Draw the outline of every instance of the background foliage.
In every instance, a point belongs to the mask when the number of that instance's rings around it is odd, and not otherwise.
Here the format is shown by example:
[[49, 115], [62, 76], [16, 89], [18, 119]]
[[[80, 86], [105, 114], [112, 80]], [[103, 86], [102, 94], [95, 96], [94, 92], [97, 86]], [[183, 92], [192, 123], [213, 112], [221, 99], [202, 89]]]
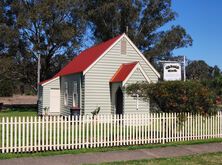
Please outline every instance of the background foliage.
[[[2, 69], [8, 72], [0, 72], [0, 82], [5, 76], [10, 83], [11, 93], [35, 93], [36, 89], [37, 71], [37, 57], [41, 54], [41, 81], [50, 78], [57, 72], [76, 55], [82, 50], [96, 43], [109, 39], [126, 31], [128, 26], [128, 35], [149, 60], [154, 63], [156, 59], [171, 56], [174, 49], [192, 45], [192, 38], [181, 25], [175, 25], [166, 30], [160, 29], [166, 24], [176, 19], [177, 15], [172, 9], [171, 4], [171, 0], [163, 0], [159, 1], [151, 0], [122, 0], [118, 1], [98, 0], [64, 0], [60, 1], [50, 0], [0, 0], [0, 63], [3, 62]], [[5, 59], [10, 59], [5, 63]]]

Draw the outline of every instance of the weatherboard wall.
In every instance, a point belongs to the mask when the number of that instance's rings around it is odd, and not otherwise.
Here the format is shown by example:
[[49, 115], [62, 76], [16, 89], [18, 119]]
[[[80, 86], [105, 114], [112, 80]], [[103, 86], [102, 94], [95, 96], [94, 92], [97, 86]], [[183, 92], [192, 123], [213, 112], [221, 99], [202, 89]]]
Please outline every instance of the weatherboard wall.
[[[142, 98], [138, 98], [135, 96], [128, 95], [125, 91], [124, 93], [124, 113], [142, 113], [148, 113], [150, 108], [149, 106], [149, 102], [143, 101], [143, 99]], [[137, 68], [128, 80], [125, 85], [127, 87], [129, 85], [134, 83], [146, 81], [145, 77], [144, 76], [139, 68]]]
[[110, 114], [111, 112], [112, 107], [111, 102], [111, 94], [110, 90], [111, 90], [110, 84], [110, 80], [122, 63], [128, 63], [136, 61], [138, 61], [143, 69], [146, 73], [149, 78], [152, 82], [156, 82], [158, 81], [158, 77], [152, 69], [136, 51], [133, 47], [128, 41], [126, 44], [126, 54], [121, 54], [121, 41], [119, 41], [116, 45], [91, 68], [85, 75], [85, 105], [84, 110], [85, 108], [85, 114], [88, 114], [98, 107], [101, 107], [101, 112], [104, 113]]
[[[50, 107], [50, 89], [60, 89], [60, 81], [58, 77], [57, 79], [55, 79], [42, 86], [42, 108], [38, 109], [40, 110], [40, 113], [38, 113], [43, 115], [44, 114], [43, 110], [44, 112], [44, 108], [45, 108], [49, 109]], [[57, 115], [56, 113], [55, 115]]]

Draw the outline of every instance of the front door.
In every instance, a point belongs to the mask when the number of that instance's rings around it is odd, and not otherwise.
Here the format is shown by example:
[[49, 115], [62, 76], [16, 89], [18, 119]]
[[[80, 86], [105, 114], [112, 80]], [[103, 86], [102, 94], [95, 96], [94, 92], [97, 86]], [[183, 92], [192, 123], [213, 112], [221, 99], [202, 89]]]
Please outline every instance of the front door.
[[60, 111], [60, 89], [50, 89], [50, 105], [49, 112], [52, 113], [59, 113]]
[[117, 91], [116, 92], [116, 114], [123, 114], [123, 93], [121, 88], [119, 87]]

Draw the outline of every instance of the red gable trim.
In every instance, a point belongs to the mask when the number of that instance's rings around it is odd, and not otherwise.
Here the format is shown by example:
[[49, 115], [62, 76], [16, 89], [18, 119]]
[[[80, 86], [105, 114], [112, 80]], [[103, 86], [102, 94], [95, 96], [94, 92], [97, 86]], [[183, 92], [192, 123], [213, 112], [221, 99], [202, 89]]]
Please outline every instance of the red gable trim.
[[85, 70], [94, 62], [110, 47], [113, 43], [119, 39], [122, 35], [118, 35], [118, 36], [100, 44], [92, 47], [82, 52], [77, 56], [69, 63], [59, 72], [55, 75], [58, 76], [62, 76], [70, 74], [79, 73], [83, 72]]
[[134, 68], [138, 63], [139, 62], [132, 62], [134, 63], [130, 63], [122, 64], [114, 75], [110, 81], [111, 83], [118, 82], [123, 82], [128, 76]]

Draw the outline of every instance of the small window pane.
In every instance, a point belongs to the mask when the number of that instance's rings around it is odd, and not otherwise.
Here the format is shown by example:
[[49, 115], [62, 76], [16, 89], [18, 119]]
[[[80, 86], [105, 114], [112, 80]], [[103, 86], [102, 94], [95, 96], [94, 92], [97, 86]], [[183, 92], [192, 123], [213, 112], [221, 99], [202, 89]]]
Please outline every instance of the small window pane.
[[74, 81], [73, 88], [73, 92], [76, 93], [77, 93], [77, 83], [78, 82]]
[[77, 107], [77, 94], [75, 92], [73, 95], [73, 107]]
[[64, 105], [67, 106], [68, 104], [68, 94], [65, 90], [64, 97]]
[[65, 82], [64, 96], [64, 105], [67, 106], [68, 104], [68, 84], [69, 83]]
[[78, 90], [77, 86], [78, 88], [77, 83], [77, 81], [74, 81], [73, 84], [73, 107], [78, 107], [78, 91], [77, 93]]

